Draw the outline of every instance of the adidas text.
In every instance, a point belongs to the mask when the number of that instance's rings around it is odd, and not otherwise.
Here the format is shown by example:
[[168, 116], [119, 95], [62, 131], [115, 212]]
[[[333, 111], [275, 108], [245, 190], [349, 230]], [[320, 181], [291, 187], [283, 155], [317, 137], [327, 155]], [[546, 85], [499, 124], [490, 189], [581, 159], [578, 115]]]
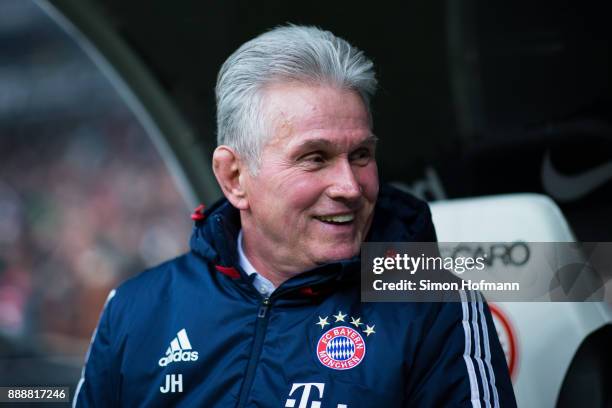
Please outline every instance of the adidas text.
[[168, 356], [160, 358], [159, 362], [159, 366], [164, 367], [173, 362], [177, 362], [184, 361], [182, 362], [191, 361], [198, 361], [198, 351], [176, 351]]

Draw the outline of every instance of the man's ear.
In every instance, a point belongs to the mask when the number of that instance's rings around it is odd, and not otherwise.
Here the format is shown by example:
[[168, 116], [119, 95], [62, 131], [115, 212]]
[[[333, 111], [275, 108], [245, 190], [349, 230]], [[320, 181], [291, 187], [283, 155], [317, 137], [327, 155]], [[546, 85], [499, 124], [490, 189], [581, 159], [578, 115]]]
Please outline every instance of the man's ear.
[[230, 147], [225, 145], [221, 145], [216, 148], [213, 154], [212, 167], [216, 178], [225, 196], [231, 203], [235, 207], [240, 210], [246, 210], [249, 208], [244, 182], [244, 172], [248, 171], [247, 167], [241, 160], [238, 154]]

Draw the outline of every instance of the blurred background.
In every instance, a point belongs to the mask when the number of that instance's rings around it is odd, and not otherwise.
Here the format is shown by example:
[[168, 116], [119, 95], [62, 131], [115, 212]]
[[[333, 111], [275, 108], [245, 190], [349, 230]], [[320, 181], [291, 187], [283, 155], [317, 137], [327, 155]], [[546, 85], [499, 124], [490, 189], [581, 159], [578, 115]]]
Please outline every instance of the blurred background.
[[111, 83], [68, 33], [37, 4], [28, 0], [1, 0], [0, 6], [0, 385], [17, 383], [75, 385], [89, 340], [108, 292], [128, 276], [185, 251], [191, 226], [188, 208], [146, 131]]
[[612, 31], [606, 4], [574, 1], [532, 1], [434, 0], [392, 3], [244, 1], [204, 2], [199, 1], [41, 0], [0, 0], [0, 385], [76, 385], [89, 339], [108, 291], [127, 277], [186, 250], [191, 226], [189, 214], [199, 201], [210, 205], [220, 194], [211, 175], [209, 157], [215, 145], [214, 84], [219, 65], [242, 43], [269, 28], [287, 22], [319, 25], [347, 39], [374, 59], [381, 87], [373, 102], [375, 131], [381, 140], [378, 155], [381, 178], [430, 201], [521, 192], [543, 193], [557, 202], [579, 241], [612, 241]]

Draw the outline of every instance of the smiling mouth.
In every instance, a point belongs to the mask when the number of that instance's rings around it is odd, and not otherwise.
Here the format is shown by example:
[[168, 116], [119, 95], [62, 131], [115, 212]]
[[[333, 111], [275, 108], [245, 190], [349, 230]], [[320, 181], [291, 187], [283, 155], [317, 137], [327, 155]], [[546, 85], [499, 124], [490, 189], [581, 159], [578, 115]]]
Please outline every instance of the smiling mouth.
[[320, 221], [326, 223], [342, 225], [340, 224], [346, 224], [351, 222], [355, 219], [355, 215], [351, 213], [351, 214], [336, 215], [324, 216], [317, 216], [313, 217]]

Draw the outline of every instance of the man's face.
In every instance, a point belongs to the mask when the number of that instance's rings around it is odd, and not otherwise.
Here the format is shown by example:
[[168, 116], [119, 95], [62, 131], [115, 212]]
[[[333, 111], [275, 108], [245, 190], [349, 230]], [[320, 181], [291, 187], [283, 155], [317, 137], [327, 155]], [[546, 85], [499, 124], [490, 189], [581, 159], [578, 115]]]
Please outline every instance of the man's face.
[[319, 264], [355, 256], [370, 227], [379, 186], [375, 154], [375, 138], [371, 132], [368, 114], [363, 101], [356, 92], [334, 88], [296, 84], [279, 84], [265, 89], [263, 110], [273, 132], [262, 151], [260, 168], [256, 176], [244, 172], [241, 176], [244, 182], [249, 207], [242, 219], [247, 256], [265, 258], [266, 263], [286, 272], [296, 274]]

